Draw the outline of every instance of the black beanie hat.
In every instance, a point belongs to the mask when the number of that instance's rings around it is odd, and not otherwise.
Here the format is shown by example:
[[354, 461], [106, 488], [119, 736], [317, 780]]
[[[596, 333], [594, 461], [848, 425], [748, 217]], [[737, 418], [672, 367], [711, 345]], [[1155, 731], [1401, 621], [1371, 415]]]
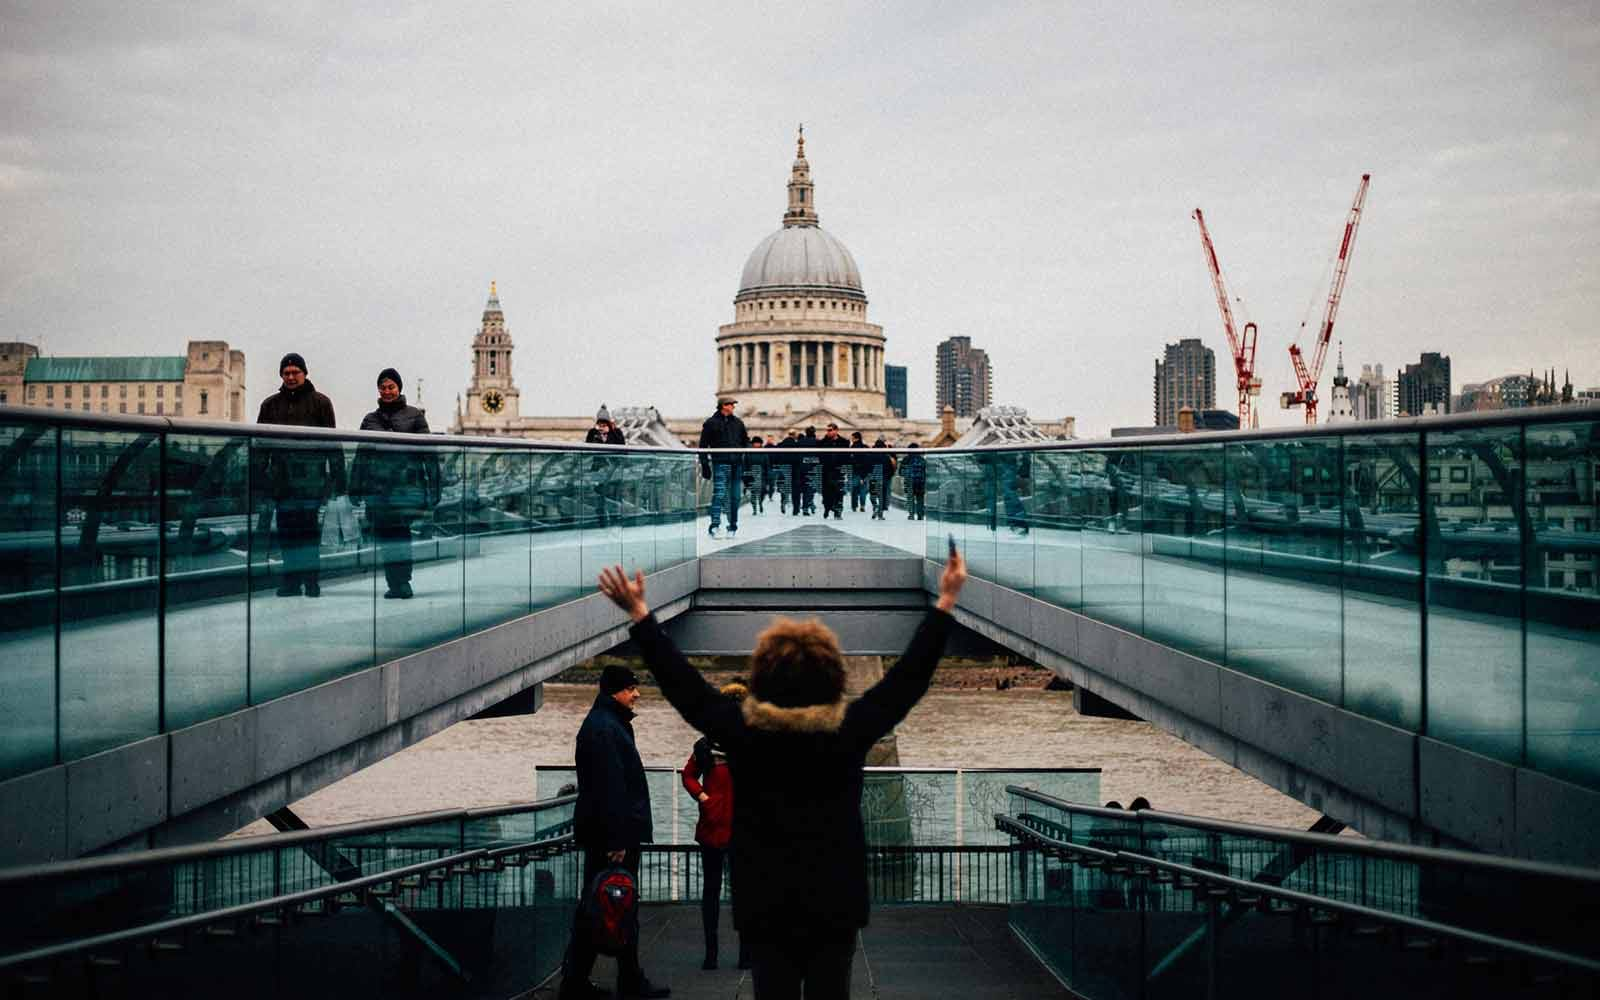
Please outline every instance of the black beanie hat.
[[301, 369], [302, 372], [308, 373], [308, 369], [303, 358], [299, 353], [291, 352], [284, 355], [280, 362], [279, 368], [280, 374], [284, 368], [292, 365]]
[[632, 670], [619, 664], [608, 664], [603, 668], [599, 682], [600, 692], [605, 695], [611, 695], [637, 685], [637, 678]]
[[395, 382], [397, 389], [403, 389], [403, 381], [400, 375], [393, 367], [384, 369], [377, 375], [377, 383], [381, 384], [385, 379], [389, 379]]

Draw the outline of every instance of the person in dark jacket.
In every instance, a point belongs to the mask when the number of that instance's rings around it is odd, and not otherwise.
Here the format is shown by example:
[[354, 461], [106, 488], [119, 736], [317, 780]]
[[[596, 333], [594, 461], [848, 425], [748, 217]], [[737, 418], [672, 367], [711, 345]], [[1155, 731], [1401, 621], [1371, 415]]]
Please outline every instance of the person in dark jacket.
[[[797, 485], [798, 460], [796, 456], [786, 454], [774, 460], [777, 473], [780, 502], [780, 515], [791, 511], [796, 515], [800, 515], [799, 492]], [[793, 449], [799, 447], [799, 439], [797, 430], [790, 429], [784, 438], [774, 446], [780, 449]]]
[[734, 802], [732, 845], [735, 923], [750, 945], [756, 997], [799, 997], [802, 983], [807, 997], [847, 997], [855, 938], [869, 916], [865, 831], [861, 817], [862, 770], [870, 747], [900, 722], [927, 690], [952, 625], [951, 611], [967, 575], [963, 559], [953, 552], [941, 576], [939, 598], [894, 666], [856, 701], [846, 704], [844, 659], [833, 634], [820, 624], [778, 620], [759, 637], [752, 658], [750, 696], [737, 706], [720, 695], [686, 660], [648, 609], [642, 571], [630, 580], [620, 566], [602, 571], [598, 586], [634, 623], [629, 633], [669, 701], [685, 720], [724, 748], [734, 763], [739, 790]]
[[[574, 837], [584, 853], [583, 885], [587, 890], [598, 873], [612, 867], [623, 867], [638, 877], [642, 844], [653, 840], [651, 809], [645, 772], [637, 750], [632, 724], [640, 691], [635, 674], [624, 666], [610, 663], [601, 672], [599, 692], [576, 737], [575, 760], [578, 794], [574, 812]], [[610, 995], [588, 979], [597, 955], [578, 915], [564, 961], [560, 998], [601, 997]], [[618, 995], [641, 997], [666, 997], [671, 990], [650, 983], [639, 964], [636, 932], [629, 950], [618, 956]]]
[[[831, 512], [836, 520], [842, 519], [845, 467], [849, 465], [849, 457], [826, 454], [822, 456], [822, 488], [824, 508], [823, 515], [825, 520]], [[849, 441], [839, 434], [837, 424], [829, 423], [822, 438], [816, 446], [826, 449], [849, 449]]]
[[625, 436], [621, 429], [613, 422], [607, 406], [603, 403], [596, 414], [594, 426], [590, 428], [585, 437], [585, 443], [597, 444], [622, 445], [626, 443]]
[[[590, 473], [592, 492], [595, 499], [597, 525], [603, 529], [609, 524], [611, 508], [620, 506], [620, 500], [616, 495], [613, 478], [621, 465], [596, 455], [590, 462]], [[625, 434], [613, 422], [607, 406], [603, 403], [597, 412], [594, 426], [586, 433], [585, 444], [625, 445]]]
[[882, 520], [888, 507], [889, 489], [896, 466], [885, 439], [880, 435], [872, 447], [871, 467], [869, 472], [870, 482], [870, 494], [872, 505], [872, 518]]
[[[320, 597], [321, 508], [334, 494], [345, 490], [343, 449], [335, 442], [284, 442], [268, 439], [264, 444], [260, 469], [271, 495], [276, 517], [276, 539], [283, 563], [277, 595]], [[290, 352], [280, 360], [281, 389], [261, 402], [257, 423], [333, 428], [336, 424], [333, 405], [307, 378], [308, 370], [301, 354]]]
[[[752, 504], [751, 514], [755, 515], [763, 513], [764, 501], [771, 492], [771, 476], [770, 463], [767, 455], [758, 453], [745, 456], [743, 484]], [[765, 450], [765, 441], [760, 435], [750, 437], [750, 444], [752, 448]]]
[[[703, 877], [702, 896], [702, 917], [705, 940], [705, 957], [701, 968], [714, 971], [718, 966], [718, 933], [724, 867], [731, 838], [734, 785], [731, 766], [723, 749], [708, 737], [701, 737], [694, 745], [690, 756], [679, 774], [683, 788], [697, 801], [699, 814], [694, 836], [701, 849]], [[718, 689], [721, 694], [740, 704], [749, 692], [743, 684], [731, 682]], [[748, 968], [748, 958], [741, 935], [738, 968]]]
[[[441, 470], [436, 454], [430, 450], [401, 451], [364, 444], [357, 452], [351, 474], [350, 491], [352, 500], [363, 502], [382, 558], [387, 586], [385, 599], [409, 599], [413, 597], [412, 521], [429, 515], [441, 497]], [[402, 391], [404, 382], [396, 369], [386, 368], [377, 376], [378, 406], [361, 420], [360, 430], [418, 434], [431, 433], [422, 410], [408, 405]]]
[[[855, 512], [865, 509], [868, 476], [870, 472], [870, 459], [863, 456], [852, 455], [850, 488], [851, 510]], [[867, 447], [860, 431], [853, 431], [850, 436], [850, 449], [866, 449]]]
[[[709, 514], [710, 522], [708, 533], [712, 538], [717, 538], [722, 516], [726, 512], [729, 536], [736, 534], [739, 509], [741, 502], [743, 456], [738, 454], [709, 455], [702, 453], [699, 458], [702, 477], [712, 481], [712, 497]], [[697, 447], [704, 449], [745, 448], [749, 446], [749, 438], [744, 423], [733, 413], [737, 401], [729, 396], [718, 400], [718, 410], [703, 423]]]
[[[903, 459], [900, 470], [906, 494], [906, 501], [908, 512], [908, 519], [925, 519], [926, 476], [926, 460], [922, 455], [908, 453]], [[908, 445], [908, 449], [919, 449], [919, 444], [913, 442]]]
[[797, 440], [797, 447], [812, 450], [804, 451], [797, 457], [795, 478], [796, 496], [801, 502], [798, 511], [807, 517], [815, 513], [815, 496], [821, 487], [821, 455], [814, 450], [820, 443], [814, 426], [808, 426]]

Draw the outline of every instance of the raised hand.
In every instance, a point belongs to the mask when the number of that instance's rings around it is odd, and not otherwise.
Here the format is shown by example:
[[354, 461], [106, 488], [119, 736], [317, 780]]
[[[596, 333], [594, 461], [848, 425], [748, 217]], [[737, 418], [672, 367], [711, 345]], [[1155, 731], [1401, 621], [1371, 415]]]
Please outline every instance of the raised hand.
[[642, 620], [650, 614], [645, 598], [645, 583], [642, 571], [636, 571], [634, 578], [630, 580], [621, 566], [602, 569], [598, 582], [599, 590], [636, 622]]
[[940, 595], [936, 603], [937, 608], [947, 612], [951, 611], [955, 605], [959, 593], [967, 578], [964, 556], [952, 547], [950, 555], [940, 579]]

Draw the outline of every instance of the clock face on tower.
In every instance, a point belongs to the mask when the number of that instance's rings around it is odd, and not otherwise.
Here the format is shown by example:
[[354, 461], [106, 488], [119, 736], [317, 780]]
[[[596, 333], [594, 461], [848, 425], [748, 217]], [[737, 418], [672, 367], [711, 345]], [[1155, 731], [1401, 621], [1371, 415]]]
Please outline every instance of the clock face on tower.
[[482, 405], [485, 411], [490, 414], [497, 414], [504, 408], [504, 399], [500, 392], [494, 390], [490, 390], [482, 396]]

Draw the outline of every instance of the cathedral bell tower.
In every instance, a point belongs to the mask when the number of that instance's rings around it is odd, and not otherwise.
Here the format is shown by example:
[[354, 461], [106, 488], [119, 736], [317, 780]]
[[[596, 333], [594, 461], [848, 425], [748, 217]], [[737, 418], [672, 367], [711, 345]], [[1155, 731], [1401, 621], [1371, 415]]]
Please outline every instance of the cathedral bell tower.
[[519, 416], [519, 391], [513, 383], [511, 373], [512, 339], [506, 327], [495, 284], [492, 281], [480, 328], [473, 341], [473, 372], [460, 421], [464, 433], [503, 433]]

